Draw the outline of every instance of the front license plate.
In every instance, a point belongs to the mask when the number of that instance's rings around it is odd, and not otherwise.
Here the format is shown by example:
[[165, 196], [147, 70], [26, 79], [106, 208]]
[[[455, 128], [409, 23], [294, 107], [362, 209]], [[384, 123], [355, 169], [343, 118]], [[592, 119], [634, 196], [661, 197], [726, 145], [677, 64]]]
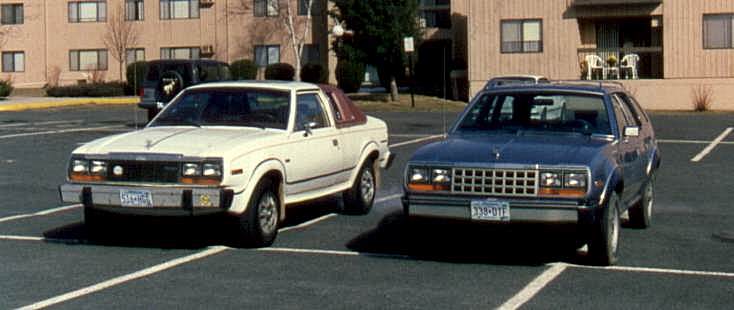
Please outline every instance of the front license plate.
[[471, 220], [488, 221], [498, 221], [505, 222], [510, 220], [510, 211], [509, 202], [491, 199], [486, 200], [475, 200], [471, 201]]
[[120, 190], [120, 202], [123, 207], [153, 207], [152, 199], [152, 195], [150, 191], [142, 190]]

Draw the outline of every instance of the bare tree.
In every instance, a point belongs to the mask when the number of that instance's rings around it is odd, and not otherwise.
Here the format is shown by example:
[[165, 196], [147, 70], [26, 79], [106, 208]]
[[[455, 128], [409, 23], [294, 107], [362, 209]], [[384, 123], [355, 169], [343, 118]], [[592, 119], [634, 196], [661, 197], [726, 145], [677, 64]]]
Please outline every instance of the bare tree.
[[120, 2], [118, 6], [114, 7], [113, 11], [108, 15], [107, 30], [104, 35], [103, 39], [105, 45], [109, 50], [110, 55], [119, 62], [119, 79], [123, 81], [123, 66], [126, 60], [126, 53], [128, 48], [133, 47], [138, 43], [139, 36], [139, 32], [134, 23], [126, 20], [124, 2]]
[[[312, 24], [312, 15], [315, 1], [320, 1], [327, 2], [328, 0], [264, 0], [265, 10], [274, 9], [278, 11], [277, 18], [272, 20], [279, 21], [275, 24], [265, 21], [260, 21], [256, 24], [248, 27], [250, 30], [252, 43], [261, 44], [267, 44], [267, 41], [277, 37], [282, 28], [277, 25], [278, 23], [285, 27], [286, 31], [280, 39], [281, 40], [287, 39], [294, 56], [295, 62], [295, 79], [300, 81], [301, 62], [307, 40], [311, 34]], [[253, 14], [253, 0], [240, 0], [230, 7], [229, 15], [240, 15]], [[298, 6], [301, 1], [305, 1], [305, 15], [301, 16], [298, 15]], [[240, 46], [243, 51], [250, 50], [244, 46]]]

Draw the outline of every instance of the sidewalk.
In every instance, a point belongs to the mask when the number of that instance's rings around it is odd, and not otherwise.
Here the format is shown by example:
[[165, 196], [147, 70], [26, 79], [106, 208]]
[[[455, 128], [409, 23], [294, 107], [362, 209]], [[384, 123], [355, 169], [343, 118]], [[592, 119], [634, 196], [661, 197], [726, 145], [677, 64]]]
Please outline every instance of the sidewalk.
[[126, 97], [39, 97], [18, 97], [12, 96], [0, 100], [0, 112], [9, 111], [19, 111], [37, 109], [43, 109], [63, 107], [83, 105], [122, 105], [135, 104], [139, 102], [139, 98], [134, 96]]

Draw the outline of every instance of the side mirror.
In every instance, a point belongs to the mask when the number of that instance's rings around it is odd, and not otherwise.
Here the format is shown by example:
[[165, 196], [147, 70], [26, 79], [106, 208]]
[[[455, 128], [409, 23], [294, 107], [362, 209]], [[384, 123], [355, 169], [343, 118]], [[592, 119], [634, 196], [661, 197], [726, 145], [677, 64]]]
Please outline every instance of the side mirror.
[[628, 126], [624, 127], [624, 136], [627, 137], [638, 137], [640, 134], [640, 127], [636, 126]]
[[313, 134], [312, 133], [313, 128], [317, 127], [319, 125], [315, 122], [306, 122], [302, 125], [305, 131], [304, 136], [305, 137], [306, 137]]

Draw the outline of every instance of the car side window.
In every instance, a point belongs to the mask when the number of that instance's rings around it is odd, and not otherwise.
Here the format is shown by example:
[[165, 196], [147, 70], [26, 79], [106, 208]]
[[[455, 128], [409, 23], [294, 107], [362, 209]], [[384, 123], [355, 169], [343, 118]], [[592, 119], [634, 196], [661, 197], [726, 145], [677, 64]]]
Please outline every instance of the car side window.
[[611, 96], [613, 102], [617, 125], [621, 136], [625, 126], [632, 126], [636, 124], [632, 117], [626, 109], [623, 103], [622, 104], [617, 96]]
[[628, 124], [637, 126], [641, 126], [641, 119], [637, 111], [631, 107], [631, 105], [625, 97], [620, 94], [615, 94], [614, 97], [621, 105], [625, 114], [625, 118], [627, 119]]
[[338, 106], [337, 103], [339, 101], [337, 97], [334, 93], [327, 93], [327, 96], [329, 100], [329, 102], [334, 112], [335, 118], [338, 122], [342, 120], [342, 116]]
[[305, 125], [311, 123], [315, 124], [310, 128], [314, 129], [328, 127], [328, 121], [321, 101], [315, 93], [310, 93], [308, 94], [301, 94], [297, 96], [296, 127], [297, 131], [305, 130]]
[[649, 120], [646, 115], [644, 111], [636, 100], [630, 96], [627, 95], [627, 94], [621, 93], [619, 95], [623, 102], [625, 102], [629, 109], [641, 123], [644, 122], [649, 122]]

